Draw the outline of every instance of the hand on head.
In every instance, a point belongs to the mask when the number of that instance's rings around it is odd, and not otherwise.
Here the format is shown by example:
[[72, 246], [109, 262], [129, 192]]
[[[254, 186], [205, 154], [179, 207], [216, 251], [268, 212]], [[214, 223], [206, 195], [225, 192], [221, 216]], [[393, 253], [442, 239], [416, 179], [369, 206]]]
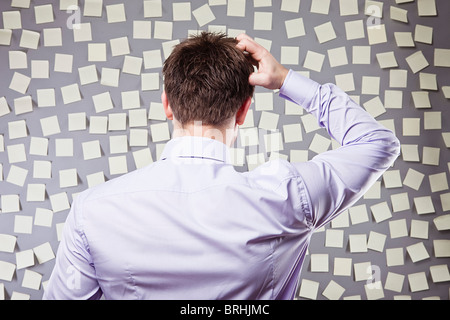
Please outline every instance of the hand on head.
[[241, 34], [235, 38], [238, 40], [237, 48], [244, 52], [247, 52], [250, 56], [252, 63], [257, 67], [258, 71], [250, 75], [249, 80], [251, 85], [264, 87], [268, 89], [280, 89], [284, 82], [289, 70], [280, 64], [271, 54], [271, 53], [246, 34]]

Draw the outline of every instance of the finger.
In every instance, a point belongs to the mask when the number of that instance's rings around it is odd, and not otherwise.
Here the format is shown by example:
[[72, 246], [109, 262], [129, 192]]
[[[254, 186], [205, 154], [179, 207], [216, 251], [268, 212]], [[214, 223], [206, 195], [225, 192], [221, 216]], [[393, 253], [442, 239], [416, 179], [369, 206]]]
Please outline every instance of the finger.
[[247, 38], [242, 38], [237, 45], [238, 48], [243, 51], [246, 51], [251, 54], [252, 58], [258, 61], [260, 61], [264, 55], [266, 49], [257, 43]]

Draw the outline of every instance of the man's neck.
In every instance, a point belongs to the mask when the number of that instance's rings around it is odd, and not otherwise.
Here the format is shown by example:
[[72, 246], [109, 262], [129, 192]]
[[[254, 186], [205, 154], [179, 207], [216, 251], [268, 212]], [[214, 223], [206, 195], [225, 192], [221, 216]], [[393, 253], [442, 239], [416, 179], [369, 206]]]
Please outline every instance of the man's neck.
[[221, 142], [230, 147], [232, 146], [236, 138], [237, 132], [237, 126], [234, 127], [230, 125], [225, 126], [221, 127], [217, 127], [208, 125], [202, 125], [202, 121], [194, 121], [194, 122], [182, 125], [178, 121], [173, 121], [174, 129], [173, 134], [173, 138], [185, 136], [196, 136], [208, 138]]

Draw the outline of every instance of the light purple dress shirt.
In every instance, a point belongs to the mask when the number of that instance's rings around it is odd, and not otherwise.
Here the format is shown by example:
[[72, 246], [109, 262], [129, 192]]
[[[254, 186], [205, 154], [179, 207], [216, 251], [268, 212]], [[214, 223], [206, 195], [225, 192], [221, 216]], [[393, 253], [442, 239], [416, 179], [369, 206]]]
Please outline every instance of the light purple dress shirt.
[[249, 172], [238, 173], [230, 162], [229, 149], [222, 143], [208, 138], [196, 137], [179, 137], [168, 142], [159, 160], [147, 166], [87, 190], [76, 197], [66, 221], [53, 272], [45, 290], [44, 299], [98, 299], [103, 294], [106, 299], [293, 299], [304, 259], [312, 233], [354, 204], [393, 163], [399, 154], [399, 142], [392, 132], [380, 125], [364, 110], [333, 84], [321, 85], [290, 70], [279, 95], [298, 104], [317, 117], [318, 122], [343, 147], [322, 153], [305, 163], [292, 163], [282, 160], [270, 161]]

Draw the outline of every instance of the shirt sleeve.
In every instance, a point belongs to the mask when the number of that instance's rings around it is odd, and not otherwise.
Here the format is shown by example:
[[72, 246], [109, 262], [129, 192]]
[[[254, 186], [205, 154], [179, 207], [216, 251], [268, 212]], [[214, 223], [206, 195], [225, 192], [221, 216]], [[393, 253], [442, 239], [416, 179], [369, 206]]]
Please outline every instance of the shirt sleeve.
[[43, 300], [77, 300], [100, 299], [102, 295], [96, 276], [95, 269], [92, 263], [88, 245], [82, 229], [81, 219], [77, 210], [80, 204], [75, 200], [65, 222], [61, 241], [57, 251], [55, 265], [44, 292]]
[[400, 153], [400, 143], [393, 133], [378, 123], [375, 119], [334, 84], [321, 85], [314, 81], [290, 70], [280, 91], [280, 96], [301, 106], [308, 112], [315, 116], [319, 125], [327, 130], [328, 134], [340, 144], [340, 148], [322, 153], [305, 163], [291, 163], [300, 175], [308, 193], [311, 214], [310, 223], [318, 229], [349, 207], [353, 205], [394, 162]]

